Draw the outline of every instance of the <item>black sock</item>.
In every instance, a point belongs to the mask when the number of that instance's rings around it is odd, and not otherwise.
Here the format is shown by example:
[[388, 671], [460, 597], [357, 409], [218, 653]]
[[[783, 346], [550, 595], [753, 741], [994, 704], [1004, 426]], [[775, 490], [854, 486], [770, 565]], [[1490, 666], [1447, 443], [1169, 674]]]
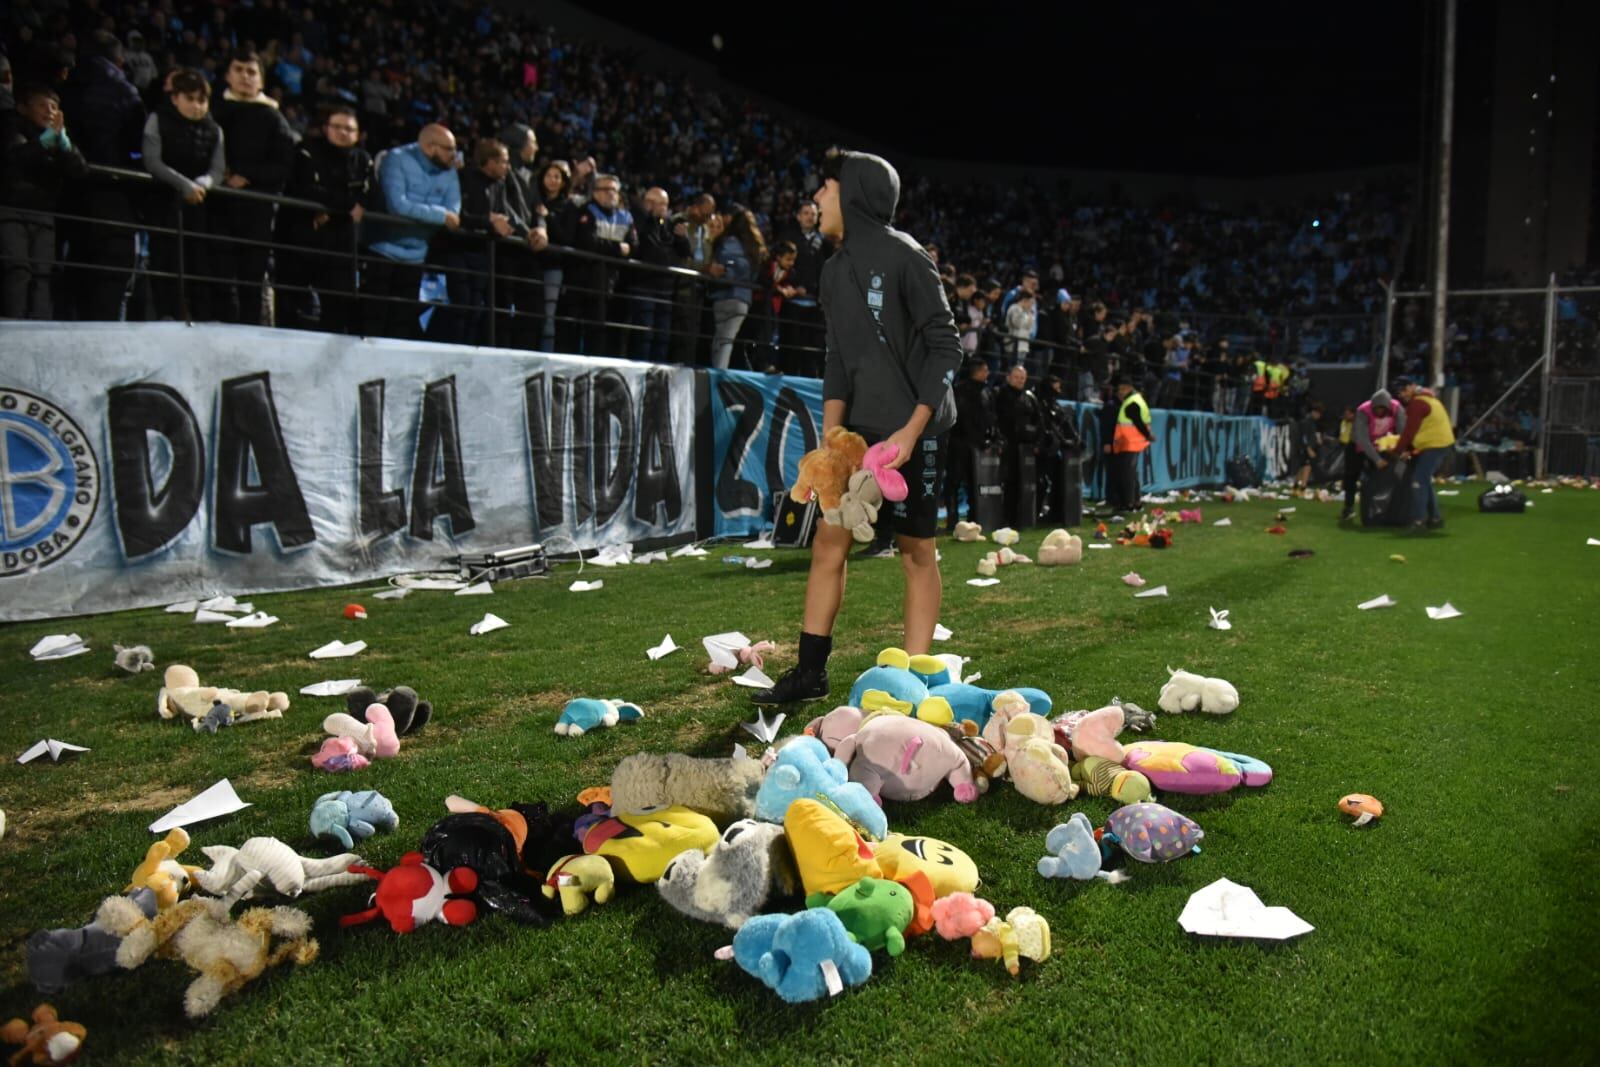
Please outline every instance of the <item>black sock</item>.
[[809, 673], [824, 670], [831, 651], [832, 643], [831, 635], [818, 635], [802, 631], [799, 643], [799, 668]]

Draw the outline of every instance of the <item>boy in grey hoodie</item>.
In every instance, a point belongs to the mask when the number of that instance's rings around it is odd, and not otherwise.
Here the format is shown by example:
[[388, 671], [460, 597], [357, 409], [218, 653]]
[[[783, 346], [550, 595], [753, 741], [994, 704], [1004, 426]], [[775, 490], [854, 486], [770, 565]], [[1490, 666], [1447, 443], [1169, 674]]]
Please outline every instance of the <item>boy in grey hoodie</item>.
[[[832, 150], [823, 164], [823, 186], [815, 193], [822, 233], [840, 245], [822, 269], [820, 301], [826, 318], [826, 356], [823, 382], [824, 432], [840, 424], [860, 433], [871, 443], [886, 440], [899, 448], [892, 465], [901, 469], [908, 486], [907, 499], [886, 507], [880, 522], [888, 520], [896, 535], [906, 581], [904, 650], [914, 655], [928, 653], [943, 594], [934, 548], [944, 436], [956, 420], [952, 383], [964, 354], [936, 267], [914, 238], [890, 226], [899, 197], [899, 176], [885, 160], [870, 154]], [[827, 662], [834, 622], [842, 601], [851, 533], [824, 522], [818, 526], [812, 547], [798, 665], [752, 699], [759, 705], [780, 705], [828, 696]]]

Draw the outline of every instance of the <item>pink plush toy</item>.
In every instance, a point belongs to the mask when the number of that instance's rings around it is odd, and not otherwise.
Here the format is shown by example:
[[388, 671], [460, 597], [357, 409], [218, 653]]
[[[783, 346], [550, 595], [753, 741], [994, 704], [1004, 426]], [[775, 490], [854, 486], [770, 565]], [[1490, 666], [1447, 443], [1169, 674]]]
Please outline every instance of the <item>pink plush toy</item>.
[[732, 667], [713, 661], [707, 667], [708, 672], [714, 675], [724, 673], [742, 666], [753, 666], [758, 669], [764, 668], [764, 655], [776, 651], [776, 645], [771, 641], [763, 640], [739, 649], [736, 653], [737, 663]]
[[1124, 767], [1144, 774], [1155, 788], [1161, 791], [1197, 795], [1225, 792], [1238, 786], [1261, 787], [1270, 783], [1273, 773], [1270, 766], [1253, 757], [1176, 742], [1141, 741], [1125, 746]]
[[355, 741], [347, 737], [327, 737], [318, 752], [311, 757], [311, 761], [315, 767], [332, 772], [352, 771], [361, 769], [369, 765], [369, 760], [361, 754]]
[[324, 719], [323, 726], [326, 732], [334, 737], [351, 740], [361, 754], [369, 758], [392, 758], [399, 753], [400, 742], [392, 714], [384, 704], [372, 703], [366, 710], [366, 723], [362, 722], [343, 712], [331, 714]]
[[908, 494], [908, 488], [903, 476], [898, 470], [886, 466], [898, 457], [898, 447], [889, 441], [883, 441], [869, 447], [862, 461], [862, 468], [872, 474], [884, 499], [893, 502], [904, 501]]
[[864, 785], [876, 800], [914, 801], [929, 796], [944, 780], [949, 782], [959, 803], [972, 803], [980, 793], [972, 775], [971, 764], [962, 749], [941, 726], [905, 715], [883, 714], [868, 718], [858, 729], [838, 742], [833, 756], [848, 766], [851, 780]]
[[1193, 523], [1198, 524], [1202, 522], [1202, 513], [1201, 509], [1179, 510], [1179, 523]]
[[958, 892], [935, 901], [931, 908], [937, 933], [945, 940], [961, 940], [972, 936], [995, 916], [995, 909], [989, 902], [966, 892]]

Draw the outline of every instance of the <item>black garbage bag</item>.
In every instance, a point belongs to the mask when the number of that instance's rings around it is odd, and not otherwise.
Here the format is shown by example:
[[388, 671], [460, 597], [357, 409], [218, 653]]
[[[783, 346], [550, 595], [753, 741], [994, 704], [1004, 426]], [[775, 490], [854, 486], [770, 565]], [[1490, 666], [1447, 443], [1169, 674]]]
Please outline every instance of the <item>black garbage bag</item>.
[[1522, 492], [1507, 484], [1501, 484], [1483, 492], [1478, 499], [1479, 511], [1485, 513], [1512, 513], [1519, 514], [1524, 512], [1528, 503], [1527, 498]]

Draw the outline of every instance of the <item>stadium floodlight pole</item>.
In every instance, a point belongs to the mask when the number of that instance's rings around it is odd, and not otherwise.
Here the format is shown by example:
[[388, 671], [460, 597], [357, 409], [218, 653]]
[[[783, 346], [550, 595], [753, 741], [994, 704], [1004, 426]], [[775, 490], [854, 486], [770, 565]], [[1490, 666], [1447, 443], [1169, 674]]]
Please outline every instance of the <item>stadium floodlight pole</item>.
[[1445, 0], [1441, 84], [1440, 139], [1437, 169], [1438, 207], [1434, 275], [1434, 302], [1429, 384], [1435, 390], [1442, 388], [1444, 381], [1444, 359], [1450, 211], [1449, 205], [1451, 169], [1457, 4], [1456, 0]]
[[1397, 283], [1392, 279], [1384, 284], [1386, 296], [1383, 337], [1379, 372], [1375, 389], [1385, 389], [1389, 380], [1389, 370], [1391, 349], [1393, 316], [1395, 308]]
[[1539, 445], [1536, 455], [1536, 478], [1546, 478], [1549, 437], [1548, 417], [1555, 344], [1556, 304], [1556, 274], [1551, 272], [1548, 278], [1545, 312], [1544, 337], [1544, 349], [1542, 361], [1538, 425]]

